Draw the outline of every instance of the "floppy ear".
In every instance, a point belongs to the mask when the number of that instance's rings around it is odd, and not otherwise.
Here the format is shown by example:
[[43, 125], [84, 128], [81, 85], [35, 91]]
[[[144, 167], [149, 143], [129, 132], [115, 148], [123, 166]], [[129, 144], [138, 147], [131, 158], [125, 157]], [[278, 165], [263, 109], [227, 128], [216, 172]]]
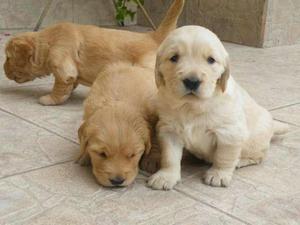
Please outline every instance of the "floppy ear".
[[76, 162], [83, 166], [91, 165], [90, 164], [90, 157], [88, 153], [86, 148], [87, 146], [89, 137], [86, 130], [87, 122], [83, 122], [83, 123], [79, 129], [78, 132], [78, 136], [80, 143], [80, 154]]
[[230, 67], [229, 58], [226, 59], [225, 70], [221, 76], [218, 81], [218, 85], [219, 84], [222, 91], [222, 92], [226, 92], [225, 91], [227, 87], [227, 83], [230, 76]]
[[149, 154], [152, 147], [151, 141], [151, 137], [149, 135], [149, 137], [145, 142], [145, 153], [144, 154], [148, 155]]
[[156, 58], [155, 73], [155, 78], [156, 84], [158, 88], [163, 85], [165, 85], [165, 83], [163, 75], [159, 70], [160, 62], [160, 58], [161, 58], [159, 54], [158, 53]]
[[22, 37], [24, 38], [18, 38], [12, 39], [11, 43], [10, 44], [11, 54], [18, 59], [17, 64], [18, 62], [19, 66], [22, 66], [29, 62], [32, 63], [34, 63], [35, 53], [35, 47], [34, 42], [32, 38]]
[[29, 40], [27, 37], [27, 39], [23, 38], [19, 38], [17, 39], [13, 39], [11, 43], [13, 47], [14, 52], [23, 56], [32, 56], [34, 53], [34, 44], [33, 40]]

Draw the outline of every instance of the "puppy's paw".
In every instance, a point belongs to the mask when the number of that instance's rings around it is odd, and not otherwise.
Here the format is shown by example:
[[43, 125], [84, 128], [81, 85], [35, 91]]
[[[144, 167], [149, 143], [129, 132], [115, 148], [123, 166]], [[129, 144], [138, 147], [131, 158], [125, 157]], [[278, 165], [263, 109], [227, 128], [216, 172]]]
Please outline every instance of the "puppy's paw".
[[157, 190], [171, 190], [180, 180], [180, 174], [179, 174], [176, 172], [169, 170], [160, 170], [149, 178], [147, 185], [150, 187]]
[[39, 98], [39, 103], [42, 105], [49, 106], [58, 105], [63, 103], [67, 100], [69, 96], [64, 96], [59, 99], [60, 100], [55, 99], [50, 95], [46, 95]]
[[48, 106], [51, 105], [56, 105], [56, 103], [52, 97], [50, 96], [52, 95], [46, 95], [39, 98], [39, 103], [42, 105]]
[[206, 173], [204, 178], [204, 182], [208, 185], [210, 185], [216, 187], [227, 187], [230, 185], [232, 178], [233, 173], [232, 170], [217, 169], [212, 167]]

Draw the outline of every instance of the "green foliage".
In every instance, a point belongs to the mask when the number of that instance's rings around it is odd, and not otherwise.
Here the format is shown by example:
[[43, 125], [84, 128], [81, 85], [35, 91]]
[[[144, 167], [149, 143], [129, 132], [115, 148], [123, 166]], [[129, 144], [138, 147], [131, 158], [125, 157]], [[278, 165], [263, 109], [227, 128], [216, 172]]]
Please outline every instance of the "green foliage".
[[[124, 26], [124, 22], [126, 17], [131, 17], [129, 18], [133, 21], [134, 18], [136, 14], [136, 12], [132, 11], [127, 7], [126, 3], [131, 2], [138, 4], [137, 1], [139, 0], [115, 0], [116, 14], [116, 18], [117, 22], [120, 26]], [[140, 0], [140, 3], [143, 4], [144, 4], [144, 0]]]

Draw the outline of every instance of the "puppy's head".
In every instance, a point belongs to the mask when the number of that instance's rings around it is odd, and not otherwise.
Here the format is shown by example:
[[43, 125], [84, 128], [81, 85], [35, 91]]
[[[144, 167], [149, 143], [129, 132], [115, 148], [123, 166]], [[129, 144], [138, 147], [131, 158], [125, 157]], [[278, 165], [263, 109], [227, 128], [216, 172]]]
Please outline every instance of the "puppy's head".
[[191, 99], [206, 99], [212, 97], [217, 90], [225, 92], [227, 81], [230, 75], [229, 66], [228, 54], [221, 42], [216, 35], [207, 29], [197, 26], [186, 26], [176, 30], [169, 35], [159, 48], [156, 65], [156, 82], [159, 89], [168, 93], [177, 98], [186, 100]]
[[13, 38], [7, 43], [5, 51], [6, 55], [6, 60], [4, 64], [4, 68], [6, 76], [10, 79], [14, 80], [18, 83], [22, 83], [34, 80], [38, 74], [36, 74], [35, 52], [35, 48], [34, 33], [29, 32]]
[[80, 164], [84, 164], [90, 160], [93, 168], [93, 173], [100, 184], [104, 186], [113, 187], [127, 186], [133, 182], [138, 172], [138, 164], [144, 152], [148, 153], [151, 147], [150, 140], [150, 132], [146, 122], [141, 118], [131, 119], [130, 116], [123, 112], [115, 112], [112, 110], [101, 110], [101, 114], [98, 110], [86, 121], [81, 126], [78, 133], [80, 141], [81, 154], [78, 160]]

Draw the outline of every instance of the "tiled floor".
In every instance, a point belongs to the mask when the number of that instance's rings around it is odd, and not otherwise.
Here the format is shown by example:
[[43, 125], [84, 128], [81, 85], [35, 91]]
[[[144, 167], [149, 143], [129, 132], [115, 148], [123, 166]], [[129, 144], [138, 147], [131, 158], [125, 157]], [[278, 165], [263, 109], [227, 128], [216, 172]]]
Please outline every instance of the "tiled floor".
[[[48, 92], [51, 88], [51, 77], [22, 85], [7, 80], [1, 68], [0, 76], [0, 224], [79, 225], [114, 224], [131, 225], [137, 224], [152, 225], [166, 225], [175, 224], [180, 225], [251, 224], [255, 225], [268, 224], [296, 225], [300, 223], [300, 57], [300, 46], [294, 46], [269, 49], [257, 49], [231, 44], [225, 44], [231, 56], [232, 74], [251, 94], [261, 104], [273, 112], [274, 118], [291, 124], [291, 131], [283, 140], [272, 144], [267, 160], [261, 165], [238, 170], [235, 174], [232, 185], [228, 188], [214, 188], [204, 185], [201, 181], [201, 176], [208, 166], [196, 161], [184, 167], [183, 181], [171, 192], [153, 191], [145, 187], [145, 176], [141, 174], [133, 185], [125, 189], [108, 189], [100, 187], [95, 181], [89, 169], [73, 164], [79, 150], [77, 138], [77, 131], [82, 115], [82, 103], [88, 89], [83, 87], [78, 88], [67, 105], [52, 107], [41, 106], [37, 102], [38, 97]], [[4, 62], [3, 45], [9, 37], [0, 32], [0, 63]]]

